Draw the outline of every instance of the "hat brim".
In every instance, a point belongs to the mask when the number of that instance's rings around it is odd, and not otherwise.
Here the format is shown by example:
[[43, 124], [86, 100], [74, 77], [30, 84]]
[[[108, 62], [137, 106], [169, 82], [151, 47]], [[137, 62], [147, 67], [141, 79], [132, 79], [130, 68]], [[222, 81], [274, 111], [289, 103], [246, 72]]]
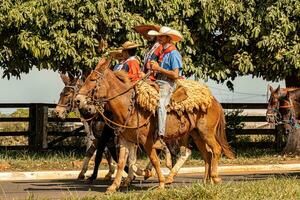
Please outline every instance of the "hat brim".
[[118, 59], [122, 57], [122, 50], [120, 49], [114, 49], [116, 50], [109, 51], [109, 56], [114, 59]]
[[171, 31], [167, 33], [159, 33], [159, 32], [154, 30], [150, 30], [148, 33], [148, 35], [153, 36], [161, 36], [165, 35], [170, 37], [172, 41], [177, 42], [182, 40], [184, 38], [179, 34], [177, 34], [172, 31]]
[[149, 40], [150, 38], [150, 36], [148, 34], [149, 31], [153, 30], [158, 31], [160, 30], [160, 26], [156, 25], [138, 25], [140, 26], [135, 26], [133, 29], [138, 33], [142, 35], [145, 39]]
[[139, 45], [133, 45], [131, 46], [125, 47], [121, 47], [121, 50], [124, 50], [135, 49], [141, 46]]

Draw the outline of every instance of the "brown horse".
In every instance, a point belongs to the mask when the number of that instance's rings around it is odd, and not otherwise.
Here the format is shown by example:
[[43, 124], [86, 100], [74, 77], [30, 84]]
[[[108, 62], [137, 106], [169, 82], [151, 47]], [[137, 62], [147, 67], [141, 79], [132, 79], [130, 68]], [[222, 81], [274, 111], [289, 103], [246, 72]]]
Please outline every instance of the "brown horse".
[[[281, 125], [283, 125], [285, 132], [286, 136], [287, 135], [291, 132], [291, 125], [295, 124], [295, 120], [300, 120], [300, 89], [298, 88], [280, 88], [280, 86], [279, 86], [275, 89], [272, 88], [272, 86], [269, 86], [270, 96], [268, 101], [268, 105], [266, 115], [267, 120], [269, 123], [273, 123]], [[290, 114], [293, 113], [293, 115]]]
[[269, 87], [271, 93], [269, 101], [267, 112], [267, 116], [268, 122], [273, 122], [282, 127], [283, 131], [287, 137], [286, 145], [282, 153], [285, 155], [291, 155], [293, 156], [300, 155], [300, 127], [299, 123], [300, 115], [300, 88], [282, 88], [278, 87], [275, 91], [272, 87]]
[[[155, 169], [159, 180], [159, 188], [164, 188], [164, 178], [160, 169], [160, 164], [154, 147], [157, 118], [147, 111], [143, 110], [135, 104], [132, 104], [134, 95], [134, 90], [126, 74], [119, 73], [118, 75], [109, 69], [110, 59], [102, 58], [99, 62], [94, 71], [89, 75], [76, 98], [76, 102], [80, 108], [89, 108], [89, 110], [93, 110], [97, 108], [91, 109], [91, 99], [95, 99], [95, 93], [98, 100], [98, 104], [106, 103], [106, 109], [110, 110], [113, 114], [113, 123], [123, 127], [119, 132], [120, 154], [117, 171], [117, 174], [113, 183], [106, 191], [113, 192], [120, 186], [121, 178], [121, 174], [123, 169], [129, 152], [126, 147], [132, 143], [138, 143], [143, 146]], [[205, 112], [195, 112], [193, 118], [186, 114], [181, 118], [174, 112], [168, 113], [165, 137], [167, 141], [188, 134], [193, 137], [192, 138], [208, 164], [206, 168], [210, 177], [213, 182], [217, 183], [221, 181], [218, 175], [217, 168], [219, 160], [222, 150], [228, 158], [235, 158], [227, 142], [225, 134], [225, 122], [224, 113], [220, 103], [213, 99], [211, 107]], [[187, 146], [187, 141], [182, 144]], [[175, 175], [171, 170], [171, 176]], [[182, 120], [185, 122], [183, 127]]]

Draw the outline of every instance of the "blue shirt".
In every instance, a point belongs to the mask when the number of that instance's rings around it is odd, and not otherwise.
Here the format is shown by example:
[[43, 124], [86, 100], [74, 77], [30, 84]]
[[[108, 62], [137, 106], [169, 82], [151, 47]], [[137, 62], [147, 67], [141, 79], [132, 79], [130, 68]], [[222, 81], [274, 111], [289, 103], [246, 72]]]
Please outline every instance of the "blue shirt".
[[180, 72], [182, 69], [182, 58], [178, 50], [174, 50], [164, 55], [163, 58], [162, 62], [160, 63], [160, 67], [161, 67], [168, 70], [174, 70], [178, 68]]

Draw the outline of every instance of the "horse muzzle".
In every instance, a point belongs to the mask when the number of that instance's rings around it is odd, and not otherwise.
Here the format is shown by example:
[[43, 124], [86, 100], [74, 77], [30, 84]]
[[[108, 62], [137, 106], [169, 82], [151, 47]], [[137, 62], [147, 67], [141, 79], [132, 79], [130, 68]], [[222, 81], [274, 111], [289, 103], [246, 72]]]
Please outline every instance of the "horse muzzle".
[[79, 94], [75, 97], [74, 102], [76, 105], [78, 109], [85, 109], [83, 108], [87, 107], [88, 104], [86, 96]]
[[67, 114], [67, 113], [66, 109], [62, 108], [55, 108], [55, 110], [53, 112], [54, 116], [61, 119], [65, 119]]

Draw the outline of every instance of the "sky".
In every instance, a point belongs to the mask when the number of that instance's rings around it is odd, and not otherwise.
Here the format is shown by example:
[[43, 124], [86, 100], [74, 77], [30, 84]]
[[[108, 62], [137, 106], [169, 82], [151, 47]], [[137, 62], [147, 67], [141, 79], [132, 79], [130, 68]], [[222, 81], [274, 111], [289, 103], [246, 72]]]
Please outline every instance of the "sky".
[[[21, 80], [13, 78], [9, 80], [0, 78], [0, 103], [57, 103], [60, 93], [64, 86], [63, 82], [62, 82], [58, 73], [48, 70], [44, 70], [38, 71], [37, 69], [33, 69], [29, 74], [21, 74]], [[225, 84], [219, 84], [214, 81], [210, 80], [206, 82], [215, 97], [222, 103], [262, 103], [266, 102], [267, 86], [269, 84], [276, 87], [280, 84], [281, 87], [286, 87], [283, 81], [274, 83], [265, 81], [259, 78], [253, 78], [249, 75], [244, 77], [238, 77], [233, 83], [235, 88], [234, 92], [229, 91]], [[3, 71], [0, 70], [0, 74], [2, 78]]]

